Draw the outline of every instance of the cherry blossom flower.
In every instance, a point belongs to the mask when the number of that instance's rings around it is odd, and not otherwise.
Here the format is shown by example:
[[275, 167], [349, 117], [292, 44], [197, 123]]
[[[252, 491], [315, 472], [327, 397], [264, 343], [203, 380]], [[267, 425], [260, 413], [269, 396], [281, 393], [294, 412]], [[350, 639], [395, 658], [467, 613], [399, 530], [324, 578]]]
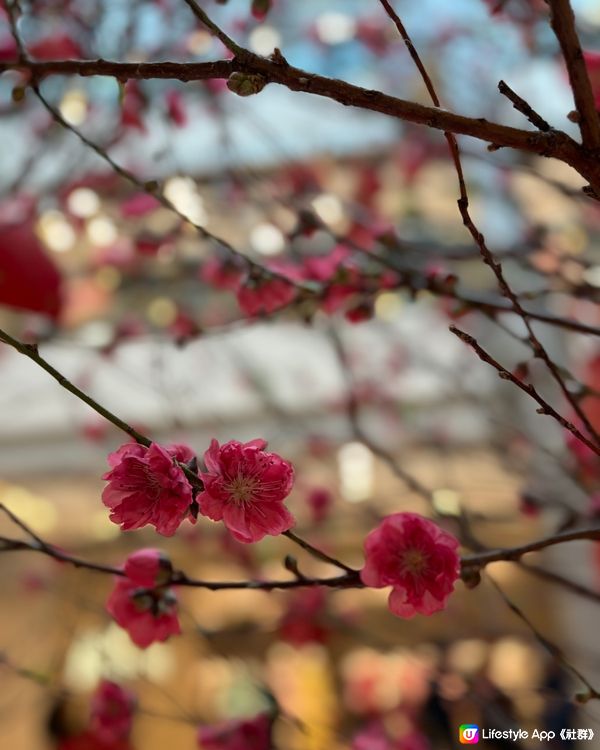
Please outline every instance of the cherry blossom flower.
[[18, 309], [40, 313], [56, 320], [60, 315], [65, 297], [62, 292], [62, 275], [55, 263], [50, 259], [36, 235], [32, 224], [28, 222], [10, 224], [0, 224], [0, 304]]
[[145, 98], [137, 81], [132, 80], [128, 80], [123, 87], [123, 93], [121, 105], [121, 124], [126, 128], [133, 128], [144, 134], [148, 131], [142, 117], [146, 104]]
[[[600, 458], [597, 454], [570, 431], [564, 430], [566, 446], [573, 458], [581, 478], [584, 483], [597, 481], [600, 477]], [[579, 431], [585, 434], [585, 430], [581, 421], [577, 416], [569, 416], [569, 421], [576, 426]]]
[[370, 532], [365, 541], [366, 563], [360, 574], [364, 585], [376, 588], [393, 586], [389, 599], [389, 609], [399, 617], [412, 618], [416, 613], [429, 615], [444, 608], [460, 572], [459, 543], [454, 537], [426, 518], [414, 513], [397, 513], [384, 518], [377, 528]]
[[347, 320], [352, 323], [358, 323], [363, 322], [372, 318], [374, 313], [373, 301], [369, 300], [368, 301], [360, 302], [354, 305], [347, 310], [344, 315]]
[[177, 613], [177, 601], [174, 591], [166, 585], [170, 577], [171, 569], [170, 562], [156, 549], [142, 549], [130, 555], [125, 563], [124, 570], [125, 576], [118, 578], [107, 602], [107, 609], [116, 622], [128, 632], [133, 642], [144, 649], [156, 641], [165, 641], [172, 635], [179, 635], [181, 631]]
[[252, 317], [262, 313], [268, 314], [289, 304], [294, 298], [296, 294], [294, 286], [281, 278], [249, 279], [237, 290], [237, 298], [240, 308], [245, 315]]
[[207, 472], [199, 472], [205, 488], [197, 497], [201, 513], [215, 521], [222, 521], [237, 540], [246, 543], [258, 541], [268, 534], [277, 535], [291, 528], [295, 519], [282, 503], [291, 491], [294, 479], [294, 471], [292, 465], [276, 454], [265, 451], [267, 441], [256, 439], [246, 443], [231, 441], [221, 446], [216, 440], [212, 440], [210, 447], [204, 455]]
[[192, 501], [192, 488], [182, 469], [175, 461], [185, 463], [193, 459], [193, 453], [187, 446], [179, 445], [163, 447], [153, 442], [149, 448], [133, 442], [123, 445], [107, 457], [111, 469], [102, 476], [109, 483], [102, 493], [103, 503], [111, 510], [110, 520], [120, 525], [122, 530], [137, 529], [149, 524], [154, 526], [159, 533], [165, 536], [172, 536], [187, 515]]
[[134, 711], [136, 706], [136, 698], [132, 693], [116, 683], [109, 680], [102, 680], [95, 692], [91, 704], [91, 729], [95, 736], [109, 744], [128, 739], [131, 731]]
[[526, 492], [520, 495], [519, 500], [519, 510], [524, 517], [531, 518], [538, 518], [541, 512], [542, 507], [539, 501], [533, 496]]
[[329, 515], [334, 499], [332, 494], [327, 488], [321, 487], [315, 487], [310, 490], [306, 499], [311, 512], [313, 522], [318, 524], [324, 521]]
[[273, 0], [252, 0], [251, 11], [252, 15], [256, 20], [261, 21], [265, 19], [269, 12], [273, 4]]
[[0, 39], [0, 62], [8, 62], [16, 60], [18, 57], [18, 48], [13, 38], [10, 34], [4, 34]]
[[380, 721], [375, 721], [362, 728], [354, 737], [352, 743], [351, 750], [430, 750], [431, 746], [426, 737], [421, 733], [413, 729], [413, 730], [398, 737], [391, 738]]
[[344, 245], [338, 244], [327, 255], [309, 256], [304, 259], [303, 264], [304, 275], [310, 279], [318, 281], [329, 281], [332, 277], [338, 273], [343, 263], [350, 255], [350, 250]]
[[385, 731], [381, 723], [377, 721], [375, 721], [360, 729], [354, 736], [352, 740], [351, 750], [395, 750], [395, 747]]
[[50, 60], [73, 59], [78, 59], [85, 56], [79, 44], [72, 38], [66, 34], [60, 34], [44, 37], [29, 45], [28, 49], [29, 53], [33, 58], [43, 61]]
[[234, 256], [221, 257], [217, 256], [213, 256], [205, 261], [202, 265], [200, 273], [200, 278], [206, 283], [218, 289], [230, 290], [236, 292], [240, 289], [241, 282], [245, 272], [245, 266], [239, 259]]
[[262, 713], [252, 718], [232, 720], [213, 725], [199, 727], [197, 738], [201, 750], [268, 750], [272, 747], [271, 740], [273, 717], [267, 713]]
[[296, 646], [301, 646], [308, 643], [324, 643], [327, 639], [329, 630], [325, 625], [326, 606], [327, 600], [325, 591], [320, 586], [294, 591], [289, 598], [288, 606], [279, 623], [278, 628], [279, 637], [283, 640]]
[[184, 104], [183, 97], [180, 91], [172, 89], [166, 92], [165, 99], [169, 119], [178, 127], [184, 127], [187, 123], [188, 119], [186, 110]]
[[127, 218], [137, 218], [145, 216], [153, 212], [160, 207], [160, 203], [156, 198], [149, 194], [144, 192], [137, 192], [121, 203], [120, 208], [121, 215]]
[[108, 742], [97, 736], [91, 731], [86, 731], [77, 735], [62, 739], [58, 746], [58, 750], [134, 750], [128, 740], [120, 740]]

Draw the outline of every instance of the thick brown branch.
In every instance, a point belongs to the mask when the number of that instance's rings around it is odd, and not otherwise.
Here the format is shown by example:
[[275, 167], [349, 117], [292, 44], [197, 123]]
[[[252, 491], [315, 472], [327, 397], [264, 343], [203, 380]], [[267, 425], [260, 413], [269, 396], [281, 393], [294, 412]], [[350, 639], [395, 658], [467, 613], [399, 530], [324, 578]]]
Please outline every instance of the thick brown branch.
[[600, 149], [600, 118], [596, 110], [593, 92], [576, 28], [575, 17], [569, 0], [548, 0], [551, 12], [551, 26], [560, 45], [567, 69], [575, 103], [579, 117], [579, 125], [584, 146], [593, 149]]
[[0, 63], [0, 73], [13, 69], [28, 70], [34, 78], [57, 74], [90, 76], [97, 75], [114, 77], [119, 80], [136, 79], [169, 78], [184, 81], [206, 80], [213, 78], [228, 78], [233, 71], [262, 74], [268, 81], [285, 86], [291, 90], [303, 92], [331, 99], [345, 105], [377, 112], [402, 120], [457, 134], [470, 136], [501, 147], [507, 147], [544, 156], [550, 156], [564, 161], [572, 166], [593, 183], [600, 186], [600, 168], [591, 164], [585, 153], [577, 143], [564, 133], [556, 131], [545, 133], [514, 128], [480, 118], [470, 118], [442, 109], [404, 100], [378, 91], [366, 89], [340, 80], [313, 74], [298, 68], [255, 55], [246, 51], [242, 57], [229, 61], [218, 61], [207, 63], [117, 63], [100, 59], [95, 61], [69, 60], [42, 62], [33, 61]]
[[40, 80], [47, 76], [56, 75], [77, 75], [83, 77], [101, 76], [112, 77], [121, 82], [129, 80], [145, 80], [162, 79], [177, 80], [185, 82], [218, 78], [227, 78], [235, 69], [233, 61], [228, 60], [200, 63], [162, 62], [139, 63], [117, 62], [100, 59], [94, 60], [57, 60], [40, 62], [29, 60], [0, 63], [0, 73], [12, 70], [23, 70], [28, 72], [34, 80]]

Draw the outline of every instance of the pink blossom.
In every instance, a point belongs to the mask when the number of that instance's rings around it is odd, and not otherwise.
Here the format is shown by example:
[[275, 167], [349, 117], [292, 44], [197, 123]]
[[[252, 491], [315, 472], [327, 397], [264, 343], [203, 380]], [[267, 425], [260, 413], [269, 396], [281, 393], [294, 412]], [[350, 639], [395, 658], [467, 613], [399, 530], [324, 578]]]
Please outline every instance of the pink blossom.
[[262, 713], [252, 718], [242, 719], [228, 721], [213, 725], [199, 727], [197, 738], [201, 750], [268, 750], [272, 747], [271, 740], [273, 718], [268, 713]]
[[187, 446], [177, 445], [163, 447], [153, 442], [149, 448], [136, 443], [126, 443], [107, 457], [111, 469], [102, 477], [109, 482], [102, 494], [103, 503], [111, 510], [110, 520], [120, 525], [122, 530], [138, 529], [148, 524], [153, 525], [159, 533], [165, 536], [172, 536], [187, 515], [192, 501], [192, 488], [183, 471], [176, 461], [184, 463], [191, 460], [193, 453]]
[[278, 630], [281, 639], [293, 645], [300, 646], [310, 642], [323, 643], [327, 640], [329, 630], [326, 626], [326, 595], [324, 590], [318, 586], [294, 591], [289, 598], [287, 608], [279, 623]]
[[144, 134], [147, 130], [142, 118], [143, 112], [146, 106], [146, 101], [138, 82], [133, 80], [129, 80], [124, 84], [121, 108], [121, 124], [126, 128], [134, 128]]
[[262, 313], [268, 314], [288, 305], [294, 298], [296, 294], [294, 286], [281, 278], [274, 277], [265, 279], [249, 279], [237, 290], [237, 300], [242, 312], [248, 316], [252, 317]]
[[16, 60], [18, 56], [18, 49], [16, 43], [10, 34], [5, 34], [0, 39], [0, 62], [7, 62]]
[[351, 750], [395, 750], [391, 741], [380, 722], [374, 722], [362, 728], [353, 736]]
[[59, 743], [58, 750], [133, 750], [128, 740], [121, 740], [113, 742], [108, 742], [98, 737], [91, 731], [86, 731], [80, 734], [62, 739]]
[[91, 730], [99, 739], [103, 740], [108, 744], [127, 739], [131, 731], [134, 711], [136, 706], [136, 699], [133, 694], [116, 683], [108, 680], [103, 680], [95, 691], [91, 704]]
[[350, 251], [345, 245], [336, 245], [328, 254], [319, 256], [310, 256], [305, 258], [303, 262], [304, 272], [307, 278], [319, 281], [328, 281], [339, 272], [340, 268], [343, 263], [350, 255]]
[[597, 491], [591, 494], [589, 498], [588, 515], [593, 518], [597, 518], [600, 514], [600, 492]]
[[537, 518], [540, 514], [542, 507], [539, 501], [533, 496], [527, 493], [522, 493], [519, 498], [519, 509], [522, 515], [529, 518]]
[[165, 99], [167, 107], [168, 118], [178, 127], [184, 127], [187, 123], [188, 119], [184, 103], [183, 97], [180, 91], [172, 89], [166, 92]]
[[206, 283], [218, 289], [224, 289], [238, 292], [245, 270], [242, 262], [233, 256], [225, 258], [214, 256], [203, 263], [200, 274], [201, 279]]
[[121, 203], [120, 208], [121, 214], [125, 217], [137, 218], [145, 216], [160, 207], [160, 203], [156, 198], [149, 194], [144, 192], [137, 192]]
[[42, 61], [50, 60], [71, 59], [75, 59], [84, 57], [82, 50], [78, 43], [67, 34], [59, 33], [51, 36], [44, 37], [29, 45], [28, 50], [31, 56]]
[[320, 487], [316, 487], [311, 489], [307, 496], [307, 503], [311, 511], [313, 522], [320, 523], [328, 517], [333, 501], [332, 493], [326, 488]]
[[369, 17], [360, 19], [357, 25], [356, 38], [367, 47], [376, 55], [381, 56], [386, 53], [391, 43], [391, 39], [386, 25], [375, 19]]
[[337, 283], [337, 282], [327, 286], [321, 305], [322, 309], [329, 314], [333, 313], [346, 306], [353, 297], [360, 291], [360, 287], [355, 282], [347, 282]]
[[177, 601], [174, 591], [165, 585], [169, 579], [171, 570], [169, 561], [157, 550], [145, 549], [132, 554], [125, 563], [123, 577], [118, 578], [107, 602], [107, 609], [116, 622], [128, 632], [133, 642], [142, 648], [146, 648], [154, 642], [167, 640], [169, 636], [181, 633], [177, 612]]
[[415, 730], [410, 731], [400, 736], [391, 738], [380, 721], [375, 721], [363, 728], [354, 736], [351, 748], [351, 750], [430, 750], [431, 746], [426, 737], [421, 733]]
[[269, 12], [273, 4], [273, 0], [252, 0], [251, 11], [252, 15], [256, 20], [261, 21], [265, 19]]
[[[597, 454], [570, 431], [564, 430], [566, 446], [573, 457], [583, 479], [587, 481], [600, 479], [600, 459]], [[580, 432], [585, 432], [581, 421], [578, 417], [572, 416], [568, 420], [575, 425]]]
[[256, 439], [244, 444], [237, 441], [231, 441], [221, 446], [214, 438], [204, 456], [207, 471], [200, 473], [205, 489], [197, 497], [201, 513], [216, 521], [222, 521], [237, 540], [246, 543], [260, 541], [266, 534], [277, 535], [293, 527], [294, 519], [282, 502], [290, 493], [294, 479], [294, 471], [292, 465], [276, 454], [265, 451], [267, 441]]
[[372, 318], [374, 313], [374, 309], [373, 302], [370, 300], [355, 304], [347, 310], [344, 315], [347, 320], [352, 323], [358, 323], [363, 322]]
[[413, 513], [396, 513], [385, 518], [376, 529], [370, 532], [365, 541], [366, 563], [360, 574], [364, 585], [376, 588], [393, 586], [389, 599], [389, 609], [399, 617], [410, 618], [418, 613], [428, 615], [443, 609], [460, 573], [460, 559], [457, 551], [459, 544], [455, 538], [424, 517]]

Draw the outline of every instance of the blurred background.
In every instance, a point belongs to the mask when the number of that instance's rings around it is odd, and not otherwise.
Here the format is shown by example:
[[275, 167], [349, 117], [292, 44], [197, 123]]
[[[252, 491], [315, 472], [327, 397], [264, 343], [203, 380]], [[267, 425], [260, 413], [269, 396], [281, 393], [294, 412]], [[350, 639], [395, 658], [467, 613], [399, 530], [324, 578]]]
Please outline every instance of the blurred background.
[[[40, 82], [46, 108], [14, 70], [0, 77], [0, 327], [24, 340], [38, 342], [44, 356], [82, 390], [159, 443], [188, 442], [201, 457], [211, 440], [264, 438], [296, 467], [297, 480], [288, 505], [298, 520], [298, 533], [352, 565], [361, 566], [363, 538], [384, 514], [406, 510], [445, 513], [453, 534], [468, 526], [481, 545], [511, 546], [593, 518], [600, 506], [599, 463], [575, 448], [555, 422], [536, 413], [534, 403], [484, 365], [447, 330], [453, 321], [477, 337], [508, 369], [526, 377], [569, 417], [545, 369], [523, 342], [523, 321], [497, 310], [507, 306], [463, 227], [456, 206], [457, 186], [443, 134], [272, 85], [243, 100], [220, 80], [188, 83], [51, 76]], [[0, 556], [0, 746], [12, 750], [49, 750], [86, 726], [90, 696], [103, 676], [121, 682], [139, 695], [131, 747], [148, 750], [196, 748], [196, 726], [260, 712], [274, 696], [283, 711], [274, 735], [280, 750], [443, 750], [457, 746], [457, 726], [468, 722], [502, 729], [584, 727], [600, 732], [598, 706], [575, 704], [578, 685], [486, 580], [472, 591], [459, 584], [445, 612], [407, 622], [386, 610], [387, 591], [180, 592], [183, 636], [140, 652], [103, 609], [112, 581], [27, 552]], [[100, 501], [107, 455], [125, 441], [119, 431], [59, 386], [31, 361], [5, 346], [0, 349], [0, 500], [44, 539], [81, 557], [116, 565], [141, 546], [160, 546], [191, 576], [221, 580], [286, 577], [282, 560], [298, 551], [284, 538], [243, 546], [206, 518], [166, 540], [148, 529], [122, 534]], [[460, 139], [474, 217], [529, 310], [598, 326], [600, 211], [579, 193], [585, 181], [561, 163]], [[496, 89], [502, 78], [553, 125], [575, 135], [572, 98], [542, 0], [426, 0], [396, 4], [447, 109], [520, 127], [530, 127]], [[279, 48], [292, 65], [427, 104], [426, 91], [396, 30], [376, 0], [275, 0], [265, 19], [252, 17], [250, 0], [199, 3], [240, 43], [261, 55]], [[33, 0], [21, 3], [20, 35], [33, 59], [103, 58], [124, 61], [203, 61], [229, 56], [179, 0]], [[535, 627], [593, 682], [600, 679], [597, 634], [600, 558], [594, 543], [577, 542], [526, 559], [579, 583], [579, 594], [512, 563], [494, 563], [489, 571]], [[366, 282], [331, 313], [301, 296], [270, 316], [245, 316], [225, 276], [241, 272], [236, 258], [155, 199], [154, 180], [177, 211], [266, 267], [282, 271], [345, 247], [347, 268], [358, 267]], [[600, 424], [600, 355], [595, 338], [538, 323], [535, 330], [578, 392], [591, 420]], [[584, 48], [599, 51], [600, 8], [595, 0], [574, 0]], [[0, 61], [18, 56], [6, 12], [0, 9]], [[326, 576], [332, 569], [299, 552], [301, 571]], [[22, 533], [3, 517], [0, 533], [18, 539]], [[101, 155], [108, 155], [136, 180], [120, 176]], [[485, 747], [516, 747], [500, 740]]]

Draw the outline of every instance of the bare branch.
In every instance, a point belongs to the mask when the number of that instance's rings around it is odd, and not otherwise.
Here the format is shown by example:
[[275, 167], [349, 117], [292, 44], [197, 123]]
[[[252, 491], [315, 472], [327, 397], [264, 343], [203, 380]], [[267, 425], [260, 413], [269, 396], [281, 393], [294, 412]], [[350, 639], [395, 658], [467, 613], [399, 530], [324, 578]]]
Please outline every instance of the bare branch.
[[592, 699], [600, 699], [600, 694], [583, 674], [567, 660], [562, 651], [557, 645], [550, 641], [542, 634], [525, 614], [507, 595], [504, 591], [494, 579], [488, 576], [488, 580], [490, 581], [505, 603], [511, 610], [525, 625], [530, 631], [539, 644], [545, 648], [552, 657], [568, 672], [569, 672], [585, 686], [586, 690], [584, 694], [577, 694], [576, 699], [580, 702], [586, 702]]
[[600, 117], [596, 110], [593, 92], [576, 28], [575, 17], [569, 0], [548, 0], [551, 12], [551, 26], [560, 45], [567, 69], [577, 111], [579, 115], [579, 125], [584, 146], [590, 149], [600, 149]]
[[578, 144], [562, 131], [538, 132], [510, 127], [481, 118], [466, 117], [441, 108], [428, 106], [405, 100], [377, 91], [363, 88], [343, 81], [322, 76], [245, 51], [242, 59], [237, 57], [230, 61], [217, 61], [209, 63], [120, 63], [101, 60], [91, 61], [69, 60], [41, 62], [23, 61], [0, 63], [0, 73], [15, 69], [28, 71], [35, 80], [48, 75], [69, 74], [88, 76], [99, 75], [111, 76], [121, 81], [132, 79], [168, 78], [186, 82], [214, 78], [228, 78], [232, 72], [243, 72], [263, 75], [267, 81], [284, 86], [291, 90], [307, 93], [334, 100], [344, 105], [377, 112], [405, 121], [425, 125], [431, 128], [470, 136], [494, 145], [559, 159], [572, 166], [596, 186], [600, 186], [600, 168], [592, 163]]
[[580, 540], [600, 540], [600, 527], [596, 526], [560, 532], [526, 544], [510, 548], [502, 548], [481, 552], [463, 557], [462, 562], [463, 569], [480, 569], [491, 563], [499, 561], [518, 561], [526, 554], [568, 542]]
[[548, 122], [541, 117], [531, 106], [531, 105], [510, 88], [502, 79], [498, 85], [499, 92], [508, 98], [511, 102], [516, 110], [525, 116], [535, 127], [544, 132], [550, 131], [551, 127]]
[[540, 405], [539, 413], [551, 416], [565, 429], [570, 432], [596, 454], [600, 456], [600, 447], [591, 442], [579, 429], [554, 409], [537, 391], [533, 385], [525, 383], [504, 367], [487, 352], [481, 346], [475, 338], [451, 324], [449, 330], [464, 342], [473, 348], [480, 359], [495, 368], [501, 378], [511, 382], [534, 399]]

